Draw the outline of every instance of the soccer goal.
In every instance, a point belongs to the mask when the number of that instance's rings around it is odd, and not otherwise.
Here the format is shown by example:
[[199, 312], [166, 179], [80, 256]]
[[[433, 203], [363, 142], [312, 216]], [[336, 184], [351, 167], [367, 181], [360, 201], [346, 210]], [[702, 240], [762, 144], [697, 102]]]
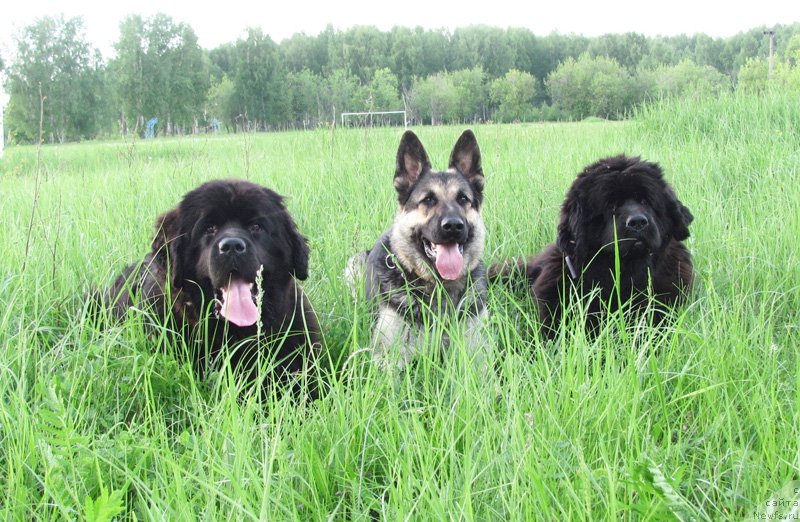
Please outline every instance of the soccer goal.
[[404, 128], [408, 128], [407, 111], [403, 110], [395, 111], [378, 111], [356, 112], [341, 112], [341, 125], [343, 128], [349, 126], [356, 127], [364, 127], [400, 125], [400, 115], [402, 115], [402, 123]]

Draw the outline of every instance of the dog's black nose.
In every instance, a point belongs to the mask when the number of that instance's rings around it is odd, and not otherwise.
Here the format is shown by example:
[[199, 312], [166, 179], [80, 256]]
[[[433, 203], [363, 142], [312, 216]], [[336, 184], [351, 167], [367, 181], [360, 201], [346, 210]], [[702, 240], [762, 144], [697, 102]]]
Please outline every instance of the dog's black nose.
[[626, 221], [626, 227], [637, 232], [642, 230], [649, 225], [649, 220], [645, 215], [641, 214], [635, 214], [628, 217]]
[[243, 239], [235, 237], [229, 237], [221, 240], [218, 245], [219, 253], [223, 255], [237, 255], [244, 254], [247, 249], [245, 241]]
[[442, 219], [440, 224], [442, 232], [448, 235], [457, 234], [461, 234], [464, 230], [466, 225], [464, 219], [459, 216], [447, 216]]

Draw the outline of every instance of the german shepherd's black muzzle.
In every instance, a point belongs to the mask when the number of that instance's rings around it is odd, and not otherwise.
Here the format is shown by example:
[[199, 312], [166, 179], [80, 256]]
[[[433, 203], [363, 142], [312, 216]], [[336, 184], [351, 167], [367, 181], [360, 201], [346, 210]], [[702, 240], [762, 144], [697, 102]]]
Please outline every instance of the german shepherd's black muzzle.
[[423, 249], [425, 254], [433, 265], [439, 270], [441, 275], [447, 279], [453, 278], [462, 271], [464, 247], [469, 240], [470, 228], [464, 216], [460, 212], [452, 210], [449, 206], [444, 208], [444, 212], [439, 216], [434, 217], [428, 224], [420, 230]]
[[440, 236], [443, 243], [456, 243], [463, 244], [466, 240], [468, 236], [468, 228], [465, 220], [461, 215], [455, 214], [452, 214], [443, 216], [440, 222]]

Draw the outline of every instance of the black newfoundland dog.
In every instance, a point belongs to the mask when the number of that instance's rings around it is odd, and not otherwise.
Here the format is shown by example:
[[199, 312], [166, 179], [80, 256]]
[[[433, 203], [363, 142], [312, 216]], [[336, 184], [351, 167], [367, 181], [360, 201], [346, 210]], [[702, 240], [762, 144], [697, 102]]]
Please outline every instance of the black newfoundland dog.
[[306, 280], [308, 267], [308, 246], [285, 207], [281, 195], [245, 180], [210, 181], [187, 193], [177, 207], [161, 215], [156, 221], [156, 235], [150, 252], [142, 261], [126, 268], [113, 284], [107, 297], [112, 300], [114, 316], [121, 317], [134, 305], [157, 314], [159, 320], [180, 332], [192, 352], [193, 361], [201, 374], [218, 360], [230, 359], [233, 370], [252, 380], [257, 374], [259, 360], [273, 369], [279, 379], [287, 378], [312, 364], [319, 344], [318, 323], [309, 303], [295, 279]]
[[589, 331], [594, 331], [605, 313], [621, 308], [639, 312], [652, 303], [656, 322], [663, 318], [664, 308], [673, 306], [689, 291], [693, 280], [693, 268], [690, 254], [683, 242], [689, 235], [688, 227], [694, 217], [663, 178], [659, 165], [638, 158], [621, 155], [601, 160], [587, 167], [578, 175], [568, 192], [562, 206], [556, 242], [526, 261], [508, 262], [493, 267], [489, 274], [492, 279], [511, 278], [522, 271], [536, 301], [544, 335], [552, 336], [560, 325], [563, 307], [571, 295], [592, 296], [587, 305]]

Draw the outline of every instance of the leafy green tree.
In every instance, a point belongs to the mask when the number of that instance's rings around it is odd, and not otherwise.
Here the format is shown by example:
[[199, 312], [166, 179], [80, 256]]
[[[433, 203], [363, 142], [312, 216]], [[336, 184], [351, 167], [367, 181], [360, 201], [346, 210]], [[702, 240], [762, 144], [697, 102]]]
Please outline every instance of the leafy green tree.
[[266, 130], [288, 122], [291, 118], [291, 99], [286, 81], [286, 73], [278, 46], [273, 40], [260, 29], [250, 28], [246, 39], [237, 41], [234, 73], [232, 79], [234, 85], [233, 104], [238, 113], [238, 117], [248, 129]]
[[592, 95], [590, 102], [590, 114], [596, 116], [608, 119], [622, 119], [626, 111], [632, 108], [634, 95], [633, 83], [623, 68], [616, 73], [611, 71], [607, 74], [596, 74], [590, 84], [590, 91]]
[[491, 99], [498, 106], [495, 116], [500, 122], [523, 121], [528, 121], [534, 118], [535, 109], [534, 102], [537, 96], [538, 83], [535, 77], [529, 73], [513, 69], [504, 76], [493, 81], [490, 90]]
[[557, 32], [549, 35], [543, 39], [543, 43], [545, 50], [544, 55], [546, 59], [541, 70], [532, 72], [536, 77], [546, 78], [549, 73], [555, 70], [558, 66], [569, 58], [576, 58], [585, 53], [586, 53], [591, 40], [585, 37], [577, 35], [563, 35]]
[[100, 52], [90, 47], [84, 35], [83, 20], [79, 18], [64, 19], [60, 16], [41, 18], [33, 24], [23, 29], [17, 40], [17, 57], [8, 69], [5, 87], [11, 97], [5, 121], [8, 132], [20, 141], [33, 142], [39, 139], [40, 107], [44, 98], [44, 110], [42, 128], [45, 140], [63, 142], [94, 137], [100, 129], [99, 119], [103, 114], [104, 79]]
[[450, 80], [456, 92], [458, 103], [455, 108], [455, 119], [460, 122], [473, 122], [487, 119], [488, 89], [486, 82], [486, 74], [481, 66], [477, 66], [470, 69], [457, 70], [450, 74]]
[[[416, 118], [437, 123], [467, 122], [485, 119], [582, 118], [590, 115], [617, 118], [648, 96], [684, 96], [694, 93], [719, 92], [728, 88], [725, 76], [739, 79], [739, 89], [791, 88], [796, 82], [800, 24], [755, 28], [727, 39], [715, 39], [703, 34], [647, 38], [638, 33], [610, 34], [595, 38], [555, 33], [539, 38], [526, 28], [502, 29], [478, 25], [454, 30], [395, 27], [387, 33], [367, 25], [339, 31], [329, 25], [318, 35], [295, 34], [278, 45], [258, 30], [249, 30], [247, 38], [207, 51], [200, 49], [192, 29], [161, 14], [147, 19], [134, 15], [121, 22], [115, 57], [105, 69], [98, 54], [57, 35], [30, 39], [27, 51], [19, 53], [21, 63], [5, 61], [6, 86], [11, 87], [37, 50], [53, 56], [27, 72], [34, 81], [11, 98], [5, 117], [17, 139], [34, 140], [39, 130], [31, 115], [37, 112], [38, 94], [33, 93], [33, 85], [55, 85], [46, 71], [47, 63], [62, 76], [80, 68], [82, 79], [61, 82], [47, 94], [45, 132], [51, 141], [92, 136], [120, 122], [123, 129], [143, 129], [145, 120], [157, 115], [161, 132], [187, 132], [209, 118], [245, 124], [254, 129], [280, 128], [287, 125], [313, 126], [322, 121], [335, 121], [340, 111], [393, 109], [405, 102]], [[773, 81], [767, 83], [765, 62], [769, 41], [762, 33], [766, 28], [775, 31], [776, 61]], [[66, 56], [87, 57], [77, 69], [62, 68]], [[529, 79], [520, 73], [530, 74], [537, 82], [535, 88], [521, 88]], [[58, 91], [61, 85], [69, 86], [69, 92]]]
[[434, 125], [451, 121], [457, 111], [458, 101], [458, 92], [452, 82], [452, 78], [446, 73], [437, 73], [426, 78], [415, 80], [409, 94], [409, 104], [414, 118], [420, 121], [426, 121]]
[[751, 58], [739, 69], [737, 89], [746, 92], [762, 92], [772, 90], [795, 93], [800, 92], [800, 35], [794, 35], [785, 47], [784, 55], [778, 54], [774, 57], [774, 67], [772, 80], [769, 76], [769, 64], [767, 58]]
[[332, 38], [329, 47], [330, 64], [334, 68], [343, 68], [356, 75], [362, 84], [368, 83], [376, 70], [384, 67], [389, 61], [389, 35], [380, 31], [375, 26], [356, 26], [342, 33], [338, 33]]
[[542, 52], [542, 47], [538, 39], [530, 30], [521, 28], [509, 28], [506, 35], [514, 57], [514, 61], [512, 68], [533, 74], [535, 69], [542, 64], [546, 59]]
[[480, 65], [491, 78], [499, 77], [513, 67], [515, 59], [514, 50], [504, 30], [499, 28], [480, 25], [456, 29], [453, 33], [451, 40], [451, 56], [450, 61], [452, 70], [467, 69]]
[[132, 126], [142, 132], [145, 120], [158, 116], [160, 127], [168, 134], [187, 131], [197, 126], [197, 119], [203, 116], [205, 100], [209, 85], [209, 76], [207, 64], [194, 32], [188, 25], [182, 23], [176, 24], [169, 16], [158, 14], [147, 20], [135, 14], [126, 18], [120, 23], [120, 38], [115, 44], [116, 58], [109, 66], [115, 80], [115, 89], [123, 117], [123, 132]]
[[319, 73], [323, 64], [315, 63], [314, 54], [314, 50], [316, 38], [307, 35], [303, 33], [296, 33], [289, 38], [284, 40], [280, 45], [286, 67], [289, 72], [296, 73], [306, 70]]
[[641, 62], [649, 53], [649, 41], [644, 35], [636, 33], [628, 33], [622, 34], [607, 34], [594, 39], [589, 44], [588, 52], [593, 56], [602, 56], [614, 59], [619, 64], [629, 70], [635, 70]]
[[330, 24], [325, 30], [316, 37], [307, 35], [303, 33], [297, 33], [281, 42], [280, 46], [287, 69], [292, 72], [298, 72], [307, 69], [315, 74], [321, 75], [329, 71], [329, 43], [335, 32]]
[[424, 34], [421, 28], [411, 29], [403, 27], [393, 27], [390, 36], [390, 62], [392, 66], [392, 70], [396, 75], [401, 86], [409, 88], [414, 77], [426, 75], [424, 60], [425, 59], [423, 43]]
[[364, 87], [364, 104], [368, 110], [380, 111], [395, 110], [403, 107], [398, 94], [398, 80], [388, 67], [376, 70], [369, 84]]
[[184, 131], [197, 128], [197, 120], [202, 114], [209, 83], [207, 64], [202, 51], [198, 44], [197, 37], [192, 28], [185, 24], [170, 27], [170, 20], [165, 16], [159, 25], [173, 30], [164, 32], [165, 60], [170, 73], [166, 84], [170, 106], [162, 106], [162, 114], [167, 114], [167, 129], [171, 130], [172, 125], [179, 127]]
[[746, 92], [760, 92], [766, 89], [768, 84], [768, 62], [764, 59], [749, 58], [739, 70], [737, 78], [737, 89]]
[[127, 134], [129, 128], [133, 127], [141, 131], [144, 127], [145, 114], [155, 109], [147, 106], [145, 98], [149, 95], [145, 79], [145, 69], [147, 60], [146, 49], [144, 44], [146, 32], [145, 22], [141, 16], [133, 15], [125, 18], [120, 24], [120, 37], [114, 45], [117, 56], [109, 65], [114, 81], [114, 88], [119, 101], [122, 126], [122, 132]]
[[448, 36], [442, 31], [436, 31], [432, 30], [424, 33], [422, 37], [422, 47], [423, 61], [422, 76], [426, 76], [443, 71], [448, 68], [448, 59], [450, 44]]
[[582, 119], [588, 116], [597, 116], [607, 118], [619, 118], [636, 103], [641, 100], [641, 93], [630, 75], [615, 60], [605, 57], [592, 57], [586, 53], [576, 60], [569, 58], [547, 77], [546, 84], [553, 102], [574, 119]]
[[287, 80], [292, 96], [292, 111], [295, 122], [304, 128], [311, 128], [316, 127], [323, 118], [323, 98], [322, 100], [324, 80], [321, 77], [308, 69], [305, 69], [299, 72], [292, 72], [288, 74]]
[[330, 116], [334, 122], [338, 121], [339, 115], [343, 112], [361, 111], [366, 109], [363, 100], [358, 96], [359, 90], [358, 78], [345, 69], [335, 69], [328, 77], [325, 83], [324, 118], [326, 119]]
[[212, 77], [207, 96], [205, 114], [205, 119], [208, 121], [216, 119], [224, 123], [227, 128], [231, 128], [235, 123], [236, 112], [233, 103], [233, 96], [234, 88], [233, 83], [226, 74], [221, 79], [217, 80]]
[[687, 59], [674, 66], [662, 66], [654, 71], [654, 84], [655, 94], [661, 97], [676, 97], [718, 95], [723, 92], [730, 89], [730, 79], [713, 67], [699, 65]]
[[800, 92], [800, 65], [795, 64], [793, 66], [788, 60], [782, 60], [776, 72], [776, 79], [777, 81], [784, 91], [794, 93]]
[[640, 69], [645, 70], [650, 69], [654, 69], [660, 66], [667, 65], [673, 65], [680, 61], [675, 58], [675, 48], [664, 37], [656, 37], [649, 40], [648, 45], [648, 53], [643, 57], [639, 64]]
[[231, 43], [226, 43], [214, 49], [208, 51], [209, 71], [211, 78], [219, 81], [225, 76], [229, 76], [233, 73], [235, 64], [235, 44]]
[[793, 67], [800, 65], [800, 34], [796, 34], [791, 37], [788, 43], [784, 52], [784, 55], [788, 64]]
[[711, 66], [720, 69], [724, 67], [721, 61], [722, 52], [724, 48], [723, 40], [714, 39], [707, 35], [703, 34], [698, 34], [693, 36], [694, 52], [693, 61], [697, 64], [703, 66]]

